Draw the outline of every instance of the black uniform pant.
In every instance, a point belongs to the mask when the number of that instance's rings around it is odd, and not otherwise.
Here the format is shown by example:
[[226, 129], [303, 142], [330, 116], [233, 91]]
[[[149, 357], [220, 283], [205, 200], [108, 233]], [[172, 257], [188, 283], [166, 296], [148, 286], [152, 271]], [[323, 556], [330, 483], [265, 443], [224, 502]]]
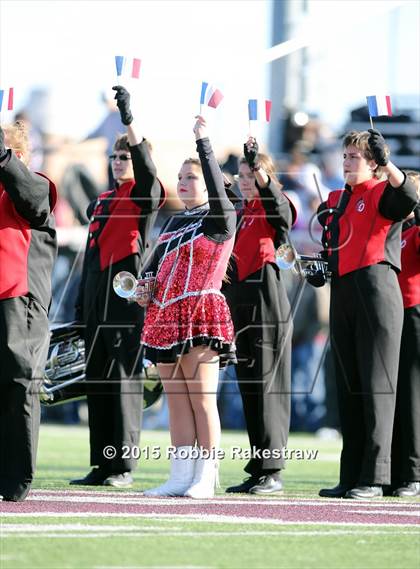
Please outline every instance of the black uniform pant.
[[87, 278], [84, 309], [86, 328], [85, 332], [87, 395], [90, 437], [90, 465], [106, 467], [112, 474], [134, 470], [138, 457], [136, 451], [139, 444], [143, 404], [143, 394], [140, 373], [142, 362], [142, 352], [140, 346], [140, 338], [143, 312], [137, 304], [128, 304], [126, 300], [119, 298], [110, 288], [108, 275], [104, 273], [90, 273]]
[[404, 320], [401, 344], [397, 390], [397, 398], [392, 446], [392, 464], [391, 468], [392, 474], [391, 478], [393, 486], [408, 482], [420, 481], [420, 304], [404, 310]]
[[345, 485], [385, 485], [390, 483], [390, 462], [393, 420], [395, 409], [399, 354], [403, 317], [402, 298], [395, 271], [387, 265], [379, 264], [364, 268], [340, 277], [333, 277], [331, 287], [330, 326], [332, 347], [335, 365], [339, 411], [343, 442], [340, 466], [340, 482]]
[[35, 473], [40, 417], [39, 387], [42, 380], [49, 343], [49, 328], [46, 310], [36, 301], [27, 296], [0, 300], [0, 494], [17, 498], [32, 481]]
[[[288, 298], [277, 268], [267, 264], [263, 270], [251, 276], [246, 280], [229, 286], [225, 292], [231, 310], [235, 331], [238, 363], [236, 369], [251, 450], [254, 454], [245, 467], [245, 471], [252, 475], [273, 472], [284, 468], [284, 459], [280, 452], [287, 444], [290, 422], [291, 378], [291, 349], [292, 327], [291, 313]], [[268, 454], [263, 455], [264, 449]]]

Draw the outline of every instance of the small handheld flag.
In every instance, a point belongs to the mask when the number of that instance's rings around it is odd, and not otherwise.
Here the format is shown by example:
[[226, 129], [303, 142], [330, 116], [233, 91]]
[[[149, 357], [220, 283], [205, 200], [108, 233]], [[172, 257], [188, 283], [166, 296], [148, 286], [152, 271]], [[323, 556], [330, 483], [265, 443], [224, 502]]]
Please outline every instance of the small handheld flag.
[[[272, 104], [270, 100], [259, 101], [256, 99], [248, 99], [248, 115], [249, 121], [254, 120], [258, 120], [259, 118], [268, 122], [270, 121], [271, 113], [271, 108]], [[263, 111], [259, 112], [262, 107]]]
[[390, 96], [386, 95], [381, 96], [366, 96], [367, 101], [368, 109], [370, 120], [371, 127], [373, 130], [373, 122], [371, 118], [381, 116], [392, 116], [391, 101]]
[[366, 96], [369, 113], [370, 117], [385, 116], [392, 116], [391, 101], [390, 96]]
[[[10, 110], [9, 111], [13, 110], [14, 98], [14, 90], [12, 86], [8, 89], [7, 110]], [[5, 99], [5, 91], [4, 89], [0, 89], [0, 113], [3, 109], [3, 102]]]
[[121, 77], [123, 75], [138, 79], [140, 74], [141, 60], [137, 58], [128, 58], [124, 56], [115, 56], [115, 61], [116, 67], [117, 77]]
[[217, 108], [223, 98], [221, 91], [214, 86], [206, 82], [202, 82], [202, 85], [200, 99], [200, 113], [201, 115], [202, 106], [206, 105], [213, 108]]

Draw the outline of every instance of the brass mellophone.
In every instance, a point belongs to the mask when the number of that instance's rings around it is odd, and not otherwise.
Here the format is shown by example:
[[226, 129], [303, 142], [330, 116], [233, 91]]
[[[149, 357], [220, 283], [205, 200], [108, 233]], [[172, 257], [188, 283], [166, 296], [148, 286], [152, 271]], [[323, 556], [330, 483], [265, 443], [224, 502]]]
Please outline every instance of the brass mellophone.
[[302, 277], [306, 278], [313, 277], [319, 277], [320, 282], [317, 286], [321, 286], [321, 280], [331, 277], [331, 273], [328, 269], [328, 264], [326, 260], [324, 260], [320, 254], [308, 255], [299, 255], [296, 251], [290, 244], [283, 244], [277, 249], [276, 256], [276, 262], [279, 267], [284, 270], [288, 270], [292, 269]]
[[[80, 328], [73, 323], [69, 323], [52, 327], [49, 351], [43, 381], [40, 387], [39, 395], [41, 403], [46, 406], [52, 406], [86, 398], [87, 393], [87, 382], [85, 372], [85, 343], [80, 333]], [[163, 391], [157, 367], [148, 360], [143, 359], [140, 377], [143, 387], [143, 409], [148, 408], [158, 400]]]
[[150, 300], [153, 293], [155, 279], [152, 272], [147, 272], [144, 278], [137, 279], [132, 273], [125, 271], [121, 271], [114, 276], [113, 283], [113, 288], [115, 293], [120, 297], [125, 299], [130, 302], [138, 302], [143, 306], [147, 305]]
[[69, 324], [56, 326], [51, 329], [51, 337], [49, 351], [44, 373], [44, 380], [40, 388], [40, 399], [41, 403], [48, 406], [80, 399], [86, 396], [85, 381], [85, 345], [78, 329]]
[[[42, 404], [50, 406], [86, 397], [85, 352], [85, 343], [80, 328], [71, 323], [52, 327], [48, 357], [45, 369], [43, 382], [40, 388], [40, 399]], [[122, 271], [113, 278], [113, 288], [117, 295], [131, 302], [137, 302], [143, 306], [147, 306], [153, 292], [154, 280], [152, 273], [147, 273], [144, 278], [138, 279], [129, 272]], [[156, 366], [144, 359], [142, 363], [142, 370], [140, 375], [142, 380], [144, 396], [144, 408], [149, 407], [158, 399], [162, 392], [162, 386]]]

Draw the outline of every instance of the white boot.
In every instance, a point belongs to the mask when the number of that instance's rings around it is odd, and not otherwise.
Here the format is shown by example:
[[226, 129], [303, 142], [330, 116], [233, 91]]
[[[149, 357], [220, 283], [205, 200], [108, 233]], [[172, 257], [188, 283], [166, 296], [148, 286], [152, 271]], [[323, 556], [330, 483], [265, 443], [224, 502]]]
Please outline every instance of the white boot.
[[215, 491], [215, 486], [218, 485], [218, 461], [213, 458], [197, 458], [195, 466], [195, 474], [191, 485], [187, 490], [184, 495], [192, 498], [199, 499], [211, 498], [214, 497]]
[[196, 458], [191, 458], [193, 446], [183, 446], [176, 449], [175, 456], [171, 456], [170, 461], [170, 477], [164, 484], [158, 487], [144, 491], [144, 496], [183, 496], [187, 489], [191, 486], [194, 476]]

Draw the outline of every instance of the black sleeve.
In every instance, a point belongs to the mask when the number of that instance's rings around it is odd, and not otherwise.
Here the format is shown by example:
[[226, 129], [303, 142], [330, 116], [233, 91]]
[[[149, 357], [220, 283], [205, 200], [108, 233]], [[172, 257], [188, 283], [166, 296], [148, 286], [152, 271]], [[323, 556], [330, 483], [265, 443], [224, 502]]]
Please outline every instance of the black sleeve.
[[85, 250], [83, 262], [82, 271], [78, 292], [75, 303], [74, 307], [75, 315], [75, 319], [80, 322], [84, 322], [84, 315], [83, 311], [84, 299], [84, 291], [87, 275], [87, 254], [86, 254], [88, 246], [89, 241], [89, 237], [88, 235]]
[[201, 163], [204, 177], [208, 193], [210, 212], [205, 218], [203, 222], [203, 231], [206, 236], [218, 242], [222, 242], [234, 236], [236, 227], [236, 213], [233, 205], [227, 196], [221, 171], [215, 157], [208, 138], [205, 138], [197, 140], [197, 149]]
[[404, 172], [404, 180], [400, 187], [395, 188], [388, 183], [383, 192], [378, 205], [379, 213], [388, 219], [395, 221], [401, 221], [411, 213], [417, 204], [417, 199], [416, 188]]
[[317, 210], [317, 214], [316, 214], [319, 224], [324, 228], [329, 214], [328, 209], [327, 202], [322, 202], [319, 206]]
[[49, 180], [38, 174], [31, 172], [12, 152], [10, 158], [6, 165], [0, 168], [0, 180], [19, 214], [33, 225], [41, 225], [45, 222], [51, 211], [50, 202], [50, 184]]
[[282, 192], [279, 184], [275, 180], [269, 179], [269, 184], [265, 187], [261, 187], [256, 183], [266, 215], [266, 219], [276, 232], [275, 246], [277, 247], [281, 244], [287, 242], [288, 233], [292, 226], [292, 212], [289, 200], [287, 198]]
[[86, 214], [88, 221], [92, 217], [95, 207], [97, 200], [98, 199], [95, 199], [90, 202], [86, 210]]
[[[86, 253], [88, 249], [89, 239], [88, 235], [86, 244], [82, 268], [82, 273], [77, 296], [74, 307], [76, 320], [82, 322], [84, 321], [83, 309], [84, 289], [86, 281], [87, 273], [87, 255]], [[86, 210], [86, 215], [89, 221], [92, 216], [95, 207], [97, 199], [90, 202]]]
[[[149, 243], [150, 250], [144, 257], [140, 268], [139, 275], [144, 277], [147, 272], [152, 272], [155, 277], [159, 266], [160, 257], [160, 253], [158, 250], [159, 237], [154, 244]], [[159, 236], [166, 232], [170, 224], [172, 217], [165, 221], [160, 231]]]
[[157, 173], [155, 165], [151, 158], [147, 141], [144, 138], [141, 143], [134, 146], [130, 146], [130, 151], [132, 159], [135, 181], [135, 185], [132, 190], [131, 196], [142, 209], [144, 213], [153, 211], [157, 211], [164, 197], [164, 190], [160, 182], [157, 178]]

